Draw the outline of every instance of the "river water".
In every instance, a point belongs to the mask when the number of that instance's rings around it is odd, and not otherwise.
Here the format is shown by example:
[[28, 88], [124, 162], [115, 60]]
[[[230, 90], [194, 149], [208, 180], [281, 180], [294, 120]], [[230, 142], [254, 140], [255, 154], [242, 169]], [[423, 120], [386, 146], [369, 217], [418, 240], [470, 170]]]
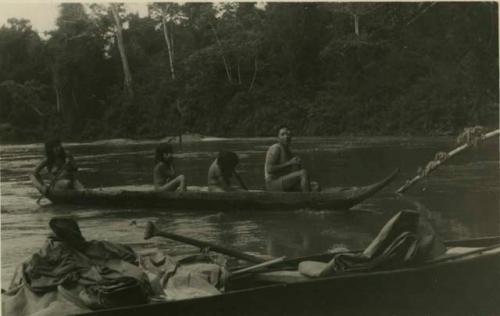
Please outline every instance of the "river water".
[[[71, 206], [55, 206], [44, 200], [37, 206], [39, 195], [29, 182], [28, 175], [43, 156], [42, 144], [1, 145], [1, 279], [3, 288], [7, 288], [15, 267], [39, 248], [49, 233], [48, 222], [52, 216], [72, 214], [78, 221], [86, 239], [99, 239], [130, 244], [138, 250], [152, 248], [168, 249], [173, 256], [195, 252], [196, 248], [180, 243], [157, 238], [147, 241], [142, 240], [144, 224], [149, 220], [156, 221], [161, 228], [168, 231], [232, 247], [255, 254], [297, 256], [327, 251], [333, 247], [344, 246], [352, 249], [365, 247], [389, 218], [401, 209], [414, 209], [429, 215], [436, 231], [446, 239], [467, 238], [499, 234], [500, 228], [500, 177], [498, 140], [489, 141], [480, 147], [457, 156], [434, 172], [430, 177], [413, 187], [402, 197], [393, 193], [405, 180], [414, 176], [418, 167], [426, 164], [437, 151], [448, 151], [455, 147], [453, 138], [295, 138], [293, 144], [294, 152], [301, 156], [313, 179], [319, 181], [323, 187], [363, 185], [379, 180], [397, 167], [401, 168], [400, 174], [392, 184], [376, 195], [355, 207], [349, 212], [299, 210], [287, 213], [242, 211], [232, 212], [190, 212], [175, 210], [123, 209]], [[65, 144], [75, 157], [79, 166], [79, 178], [86, 187], [124, 186], [143, 189], [152, 184], [153, 152], [155, 142], [98, 142], [83, 144]], [[252, 189], [263, 188], [263, 166], [266, 148], [273, 143], [273, 139], [253, 139], [207, 140], [184, 143], [183, 150], [176, 152], [176, 166], [193, 187], [206, 185], [207, 170], [217, 151], [223, 149], [237, 151], [241, 161], [239, 169], [248, 186]]]

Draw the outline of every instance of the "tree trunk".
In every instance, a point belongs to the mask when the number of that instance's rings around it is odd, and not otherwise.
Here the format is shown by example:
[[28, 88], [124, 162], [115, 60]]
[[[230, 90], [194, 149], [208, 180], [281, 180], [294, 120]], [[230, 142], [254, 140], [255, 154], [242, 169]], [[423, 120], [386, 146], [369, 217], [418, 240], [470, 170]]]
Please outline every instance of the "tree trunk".
[[58, 78], [57, 71], [54, 66], [50, 68], [52, 68], [53, 82], [53, 88], [55, 93], [56, 99], [56, 111], [59, 115], [61, 112], [61, 99], [60, 95], [59, 82]]
[[[222, 53], [222, 57], [226, 73], [229, 83], [232, 83], [232, 78], [231, 71], [228, 64], [226, 59], [224, 55], [224, 53]], [[221, 47], [222, 49], [222, 45], [215, 28], [212, 24], [211, 27], [217, 42], [220, 48]]]
[[77, 112], [79, 112], [79, 104], [77, 100], [73, 89], [72, 90], [72, 96], [74, 105], [76, 106]]
[[162, 11], [163, 16], [162, 19], [163, 30], [164, 36], [167, 46], [171, 75], [172, 80], [175, 80], [175, 73], [173, 61], [173, 49], [171, 41], [171, 37], [173, 37], [174, 36], [169, 36], [168, 31], [168, 29], [166, 17], [164, 12]]
[[176, 58], [175, 57], [174, 39], [174, 29], [175, 23], [172, 23], [170, 29], [170, 34], [172, 34], [171, 38], [170, 36], [171, 51], [172, 55], [172, 59]]
[[133, 96], [132, 82], [132, 78], [127, 58], [124, 45], [123, 38], [123, 31], [120, 19], [117, 8], [116, 9], [116, 4], [112, 3], [111, 2], [110, 7], [115, 23], [115, 33], [121, 58], [124, 75], [124, 85], [129, 97]]
[[32, 108], [34, 111], [35, 112], [41, 117], [45, 115], [36, 107], [36, 106], [29, 102], [28, 101], [28, 106]]
[[238, 59], [237, 67], [238, 79], [238, 84], [241, 85], [242, 83], [241, 79], [240, 66], [240, 60]]
[[249, 92], [252, 89], [256, 78], [257, 72], [257, 57], [255, 57], [254, 60], [254, 72], [253, 74], [251, 83], [248, 90]]
[[177, 99], [176, 102], [176, 108], [177, 112], [179, 115], [180, 126], [178, 138], [179, 140], [179, 147], [182, 152], [182, 135], [184, 131], [184, 114], [182, 109], [181, 108], [179, 99]]
[[357, 14], [353, 14], [354, 20], [354, 25], [355, 35], [358, 36], [359, 36], [359, 16]]

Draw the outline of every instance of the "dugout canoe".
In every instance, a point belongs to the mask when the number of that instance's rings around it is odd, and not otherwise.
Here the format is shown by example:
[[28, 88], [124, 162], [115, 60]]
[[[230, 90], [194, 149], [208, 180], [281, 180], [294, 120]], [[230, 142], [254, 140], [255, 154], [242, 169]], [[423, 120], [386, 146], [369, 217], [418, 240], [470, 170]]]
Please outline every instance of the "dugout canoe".
[[151, 208], [185, 210], [214, 210], [218, 211], [233, 210], [269, 210], [278, 211], [296, 209], [327, 210], [346, 210], [375, 194], [390, 183], [398, 174], [399, 168], [383, 179], [370, 185], [359, 187], [352, 187], [330, 188], [320, 192], [301, 193], [297, 192], [268, 192], [264, 191], [242, 192], [204, 192], [198, 191], [176, 192], [165, 192], [118, 190], [113, 191], [109, 190], [89, 189], [80, 191], [66, 190], [52, 191], [46, 197], [55, 204], [102, 206], [133, 208]]
[[[271, 282], [266, 285], [258, 284], [245, 288], [231, 290], [223, 294], [200, 298], [103, 310], [82, 314], [88, 316], [131, 315], [168, 316], [185, 315], [316, 315], [498, 315], [500, 310], [500, 237], [493, 237], [447, 242], [448, 250], [447, 254], [421, 265], [383, 271], [359, 273], [352, 273], [316, 279], [301, 278]], [[280, 264], [283, 268], [305, 260], [327, 261], [332, 257], [331, 253], [291, 260]]]

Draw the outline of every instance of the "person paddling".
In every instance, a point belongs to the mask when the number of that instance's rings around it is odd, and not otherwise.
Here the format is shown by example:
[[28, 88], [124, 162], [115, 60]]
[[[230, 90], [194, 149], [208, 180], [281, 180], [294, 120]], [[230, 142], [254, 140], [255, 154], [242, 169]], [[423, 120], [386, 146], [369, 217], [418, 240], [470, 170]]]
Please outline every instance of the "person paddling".
[[[265, 180], [267, 191], [294, 191], [311, 192], [311, 184], [307, 170], [302, 167], [301, 159], [293, 154], [290, 150], [292, 138], [290, 129], [285, 125], [281, 125], [278, 129], [278, 142], [269, 147], [266, 155], [265, 166]], [[319, 191], [319, 185], [315, 181], [313, 184], [315, 191]]]
[[[82, 184], [76, 179], [77, 168], [72, 155], [64, 149], [60, 140], [56, 138], [50, 140], [45, 143], [45, 159], [38, 164], [30, 178], [34, 186], [45, 196], [47, 195], [50, 190], [83, 190], [84, 188]], [[50, 181], [48, 184], [45, 183], [41, 174], [44, 169], [47, 170]]]
[[173, 159], [173, 149], [170, 144], [166, 143], [161, 145], [156, 148], [155, 153], [155, 160], [156, 164], [154, 168], [153, 175], [154, 187], [155, 191], [175, 191], [178, 189], [181, 191], [186, 191], [186, 183], [185, 176], [181, 174], [177, 176], [175, 169]]
[[[208, 174], [208, 190], [211, 192], [219, 192], [248, 190], [248, 189], [242, 179], [236, 171], [235, 169], [239, 162], [239, 158], [234, 152], [222, 150], [218, 153], [218, 157], [214, 160], [209, 169]], [[241, 188], [233, 187], [231, 186], [230, 181], [233, 176], [235, 177], [239, 184]]]

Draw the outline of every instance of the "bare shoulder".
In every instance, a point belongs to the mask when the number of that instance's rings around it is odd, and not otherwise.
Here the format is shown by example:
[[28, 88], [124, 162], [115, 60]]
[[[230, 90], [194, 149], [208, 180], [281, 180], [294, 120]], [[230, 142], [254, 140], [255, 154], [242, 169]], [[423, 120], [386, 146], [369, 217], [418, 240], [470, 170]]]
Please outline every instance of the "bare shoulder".
[[276, 143], [274, 144], [269, 147], [267, 152], [270, 153], [274, 153], [272, 154], [279, 153], [281, 150], [281, 145], [278, 143]]
[[163, 162], [159, 162], [155, 165], [154, 170], [155, 174], [156, 173], [161, 171], [164, 167], [164, 163]]
[[266, 159], [276, 159], [277, 156], [279, 156], [281, 151], [281, 147], [279, 143], [278, 143], [271, 145], [268, 149]]

